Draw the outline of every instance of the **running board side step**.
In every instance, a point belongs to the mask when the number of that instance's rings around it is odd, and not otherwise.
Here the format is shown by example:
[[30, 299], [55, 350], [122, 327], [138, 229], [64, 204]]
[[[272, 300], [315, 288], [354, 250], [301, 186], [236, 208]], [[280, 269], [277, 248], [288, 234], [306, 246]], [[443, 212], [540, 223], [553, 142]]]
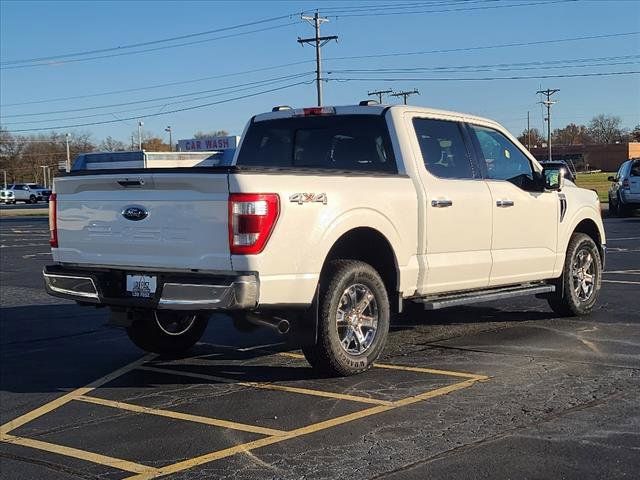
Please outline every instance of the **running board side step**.
[[535, 285], [522, 285], [498, 288], [446, 295], [426, 297], [415, 299], [414, 302], [419, 303], [423, 303], [425, 310], [434, 310], [449, 307], [490, 301], [529, 295], [533, 295], [551, 293], [555, 291], [555, 285], [540, 284]]

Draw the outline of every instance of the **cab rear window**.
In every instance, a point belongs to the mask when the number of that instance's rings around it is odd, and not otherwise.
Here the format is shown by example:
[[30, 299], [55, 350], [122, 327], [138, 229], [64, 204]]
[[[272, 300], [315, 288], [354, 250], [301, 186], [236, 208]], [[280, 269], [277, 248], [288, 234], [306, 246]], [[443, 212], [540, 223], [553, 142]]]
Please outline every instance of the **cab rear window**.
[[392, 150], [386, 123], [380, 115], [340, 115], [336, 116], [300, 117], [255, 122], [251, 124], [243, 141], [237, 162], [239, 166], [285, 167], [350, 171], [364, 171], [397, 173], [397, 167]]

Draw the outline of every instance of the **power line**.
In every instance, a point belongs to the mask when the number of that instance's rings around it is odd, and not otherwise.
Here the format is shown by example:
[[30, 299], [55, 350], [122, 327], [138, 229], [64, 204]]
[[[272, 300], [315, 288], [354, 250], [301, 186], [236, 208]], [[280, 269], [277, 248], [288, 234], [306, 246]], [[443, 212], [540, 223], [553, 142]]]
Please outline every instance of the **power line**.
[[629, 32], [584, 36], [560, 39], [544, 40], [524, 42], [517, 42], [479, 46], [442, 49], [410, 52], [397, 52], [382, 54], [374, 54], [355, 56], [332, 57], [325, 59], [328, 61], [378, 58], [434, 54], [460, 52], [499, 48], [517, 47], [524, 46], [532, 46], [544, 44], [559, 43], [615, 37], [638, 35], [640, 31]]
[[525, 76], [477, 77], [458, 78], [448, 77], [424, 77], [420, 78], [412, 77], [372, 77], [350, 78], [334, 78], [329, 80], [342, 82], [355, 81], [381, 81], [386, 82], [405, 81], [409, 82], [414, 81], [481, 81], [506, 80], [537, 79], [560, 78], [592, 77], [626, 75], [640, 74], [640, 71], [626, 71], [622, 72], [598, 72], [578, 74], [539, 75]]
[[375, 12], [375, 10], [363, 13], [350, 13], [329, 15], [331, 17], [335, 18], [346, 17], [359, 17], [399, 15], [434, 13], [441, 13], [478, 10], [485, 10], [507, 8], [522, 7], [557, 4], [580, 1], [581, 0], [553, 0], [551, 1], [544, 1], [515, 4], [510, 3], [506, 4], [470, 7], [450, 8], [435, 10], [408, 10], [397, 12]]
[[116, 53], [82, 58], [72, 58], [67, 60], [55, 61], [50, 61], [28, 64], [5, 66], [0, 67], [0, 70], [4, 70], [26, 68], [51, 65], [52, 63], [58, 65], [107, 58], [132, 55], [157, 51], [173, 48], [187, 46], [240, 36], [260, 32], [281, 28], [297, 24], [297, 22], [287, 22], [289, 23], [274, 26], [261, 28], [239, 33], [224, 35], [208, 39], [188, 42], [165, 46], [151, 48], [129, 52]]
[[203, 104], [151, 114], [140, 117], [139, 115], [121, 119], [86, 123], [69, 125], [49, 126], [50, 127], [10, 130], [14, 133], [36, 131], [64, 129], [115, 123], [120, 121], [135, 120], [142, 118], [146, 118], [153, 117], [197, 109], [244, 99], [253, 97], [286, 89], [305, 84], [309, 84], [309, 81], [302, 81], [286, 85], [245, 95]]
[[[286, 80], [290, 80], [302, 77], [306, 75], [296, 75], [276, 80], [263, 82], [259, 84], [241, 88], [236, 88], [215, 94], [202, 96], [181, 101], [162, 104], [158, 104], [139, 108], [93, 114], [60, 118], [50, 118], [43, 120], [30, 120], [7, 123], [4, 124], [5, 126], [12, 125], [39, 124], [57, 121], [65, 121], [91, 118], [109, 116], [114, 116], [119, 122], [124, 120], [119, 118], [115, 114], [131, 114], [147, 110], [151, 110], [160, 109], [159, 113], [168, 106], [189, 103], [209, 98], [232, 94], [249, 90], [253, 90], [257, 87], [261, 87], [274, 84], [281, 83]], [[138, 116], [146, 116], [138, 114]]]
[[321, 48], [329, 42], [333, 40], [337, 41], [338, 37], [334, 35], [328, 36], [320, 36], [320, 27], [322, 23], [328, 22], [327, 18], [320, 17], [318, 11], [316, 11], [313, 17], [302, 15], [301, 18], [314, 26], [315, 36], [311, 38], [302, 38], [298, 37], [297, 42], [302, 45], [307, 44], [312, 44], [315, 46], [316, 62], [316, 79], [317, 101], [317, 106], [322, 106], [321, 62]]
[[230, 86], [181, 94], [135, 101], [126, 102], [104, 105], [43, 112], [16, 114], [2, 115], [2, 118], [12, 118], [36, 116], [48, 115], [62, 113], [67, 113], [91, 110], [109, 108], [161, 101], [162, 100], [169, 100], [178, 98], [182, 98], [209, 93], [223, 91], [229, 89], [234, 89], [239, 87], [262, 84], [274, 81], [290, 79], [302, 76], [308, 75], [313, 72], [300, 72], [302, 73], [288, 74], [288, 75]]
[[240, 24], [199, 32], [144, 42], [141, 42], [106, 48], [62, 54], [25, 59], [19, 59], [0, 62], [1, 65], [8, 65], [22, 63], [27, 63], [51, 60], [97, 54], [98, 53], [105, 53], [111, 51], [123, 51], [121, 50], [147, 46], [201, 36], [252, 26], [284, 19], [290, 18], [295, 14], [288, 14], [275, 17], [266, 18]]
[[[640, 34], [640, 30], [633, 32], [622, 32], [578, 37], [527, 42], [490, 45], [426, 51], [410, 52], [401, 52], [358, 56], [338, 57], [328, 57], [325, 61], [353, 60], [373, 58], [381, 58], [395, 56], [406, 56], [456, 52], [485, 49], [515, 47], [567, 42], [628, 36]], [[132, 92], [198, 82], [213, 79], [228, 77], [294, 66], [313, 62], [311, 59], [302, 61], [293, 62], [232, 73], [153, 85], [141, 87], [65, 97], [4, 104], [0, 105], [2, 108], [17, 106], [89, 98], [93, 97]]]

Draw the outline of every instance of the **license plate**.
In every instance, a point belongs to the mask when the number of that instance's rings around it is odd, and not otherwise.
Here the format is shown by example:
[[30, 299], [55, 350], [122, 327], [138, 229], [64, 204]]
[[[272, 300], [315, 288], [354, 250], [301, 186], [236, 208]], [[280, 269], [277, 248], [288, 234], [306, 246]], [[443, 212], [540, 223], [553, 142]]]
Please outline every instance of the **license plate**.
[[149, 298], [155, 294], [157, 286], [157, 277], [155, 276], [139, 274], [126, 274], [126, 291], [134, 297]]

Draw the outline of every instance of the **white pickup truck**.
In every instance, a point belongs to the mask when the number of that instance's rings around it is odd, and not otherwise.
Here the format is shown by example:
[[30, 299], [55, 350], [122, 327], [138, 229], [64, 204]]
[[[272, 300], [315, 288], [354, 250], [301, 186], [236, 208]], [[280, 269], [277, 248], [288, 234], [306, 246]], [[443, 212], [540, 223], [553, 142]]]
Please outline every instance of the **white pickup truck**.
[[401, 310], [405, 302], [417, 302], [430, 309], [530, 294], [546, 297], [553, 310], [563, 316], [589, 314], [599, 294], [605, 251], [605, 237], [597, 194], [566, 181], [559, 167], [545, 170], [511, 134], [495, 122], [470, 115], [408, 106], [382, 106], [363, 102], [357, 106], [292, 109], [280, 107], [250, 119], [231, 165], [225, 167], [79, 171], [56, 179], [50, 214], [53, 261], [44, 271], [47, 292], [85, 304], [111, 307], [113, 323], [125, 326], [131, 339], [144, 350], [172, 354], [189, 348], [200, 339], [212, 311], [229, 311], [237, 321], [270, 325], [298, 343], [312, 366], [329, 374], [348, 375], [367, 370], [384, 349], [391, 315]]

